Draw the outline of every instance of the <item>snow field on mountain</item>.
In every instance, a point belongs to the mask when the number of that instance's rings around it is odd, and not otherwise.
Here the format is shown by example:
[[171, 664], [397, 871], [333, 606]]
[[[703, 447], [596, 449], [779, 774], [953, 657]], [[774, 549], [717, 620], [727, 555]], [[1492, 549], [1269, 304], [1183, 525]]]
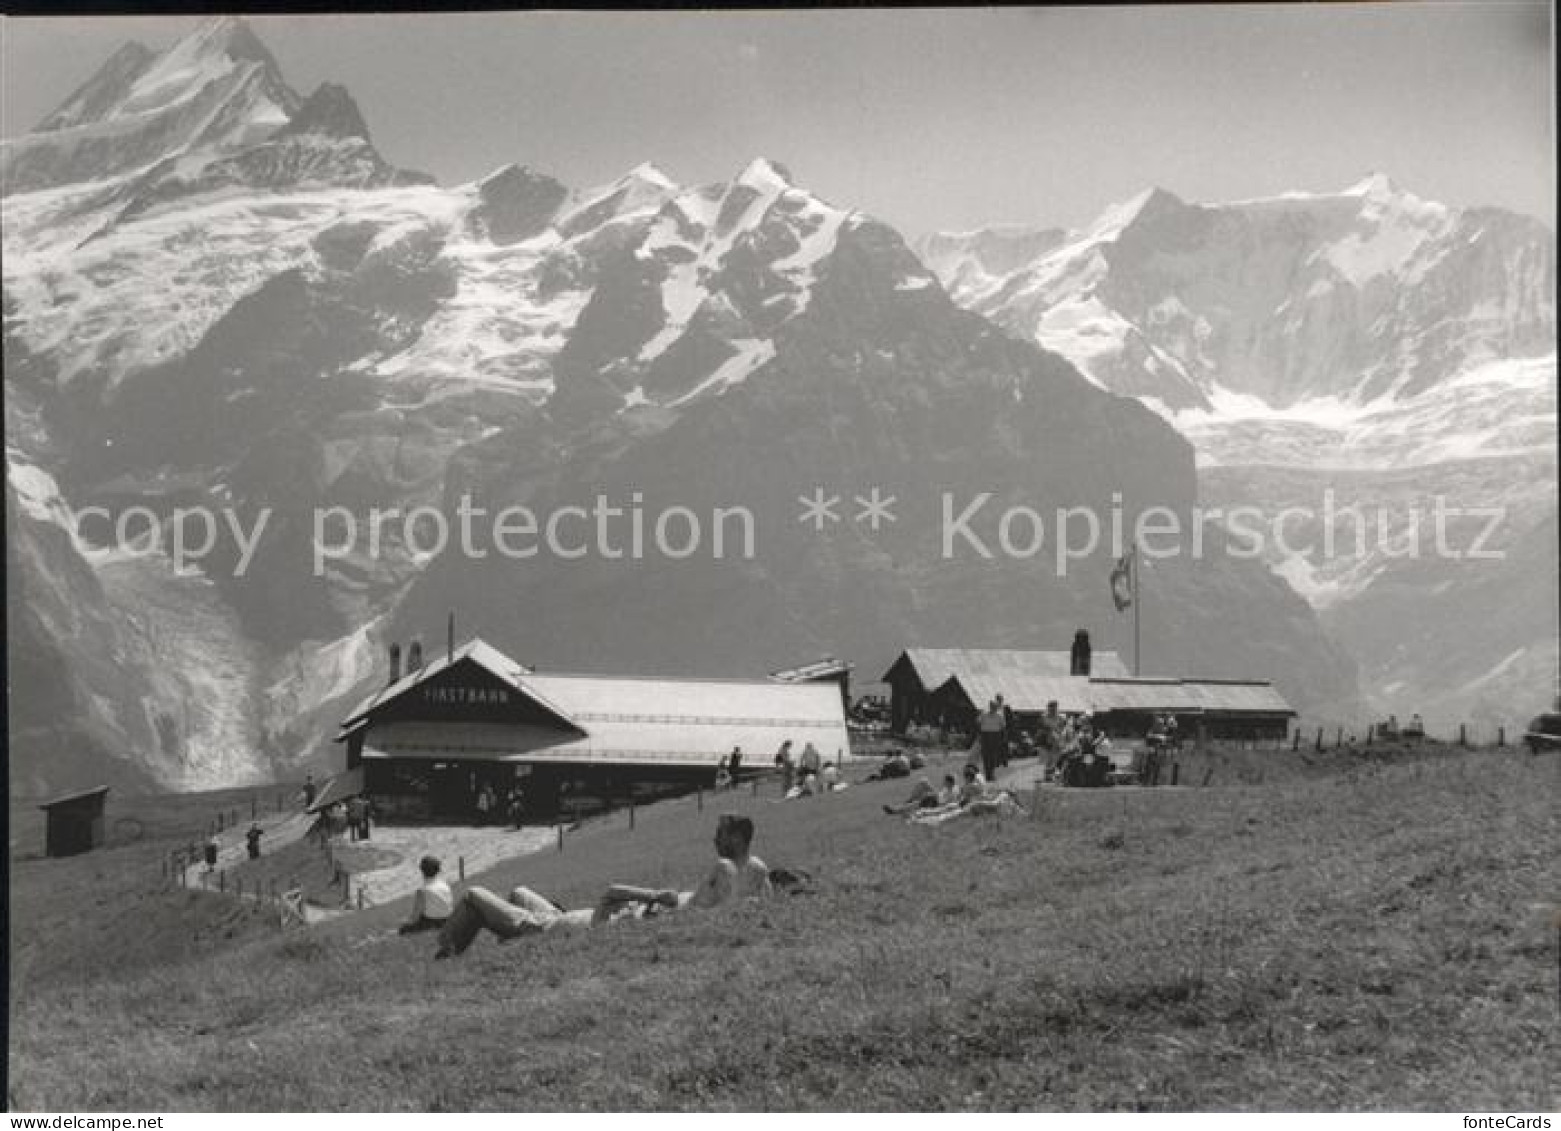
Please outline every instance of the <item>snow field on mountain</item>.
[[[56, 201], [8, 200], [4, 284], [16, 303], [15, 326], [30, 349], [57, 358], [62, 383], [87, 372], [102, 372], [113, 386], [132, 372], [183, 355], [238, 301], [284, 270], [320, 265], [310, 243], [322, 231], [344, 218], [375, 223], [386, 229], [453, 226], [468, 202], [460, 193], [422, 186], [364, 191], [341, 190], [295, 194], [229, 195], [205, 199], [115, 227], [104, 236], [80, 244], [76, 237], [93, 223], [73, 222], [62, 231], [49, 222], [58, 209]], [[108, 217], [99, 211], [93, 218], [100, 225]]]

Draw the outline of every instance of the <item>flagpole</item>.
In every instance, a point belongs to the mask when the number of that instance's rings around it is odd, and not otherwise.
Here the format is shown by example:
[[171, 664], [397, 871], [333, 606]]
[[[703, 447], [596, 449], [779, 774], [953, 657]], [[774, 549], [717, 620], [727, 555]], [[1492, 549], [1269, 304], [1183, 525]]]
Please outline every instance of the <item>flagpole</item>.
[[1133, 673], [1135, 678], [1141, 677], [1140, 652], [1140, 616], [1143, 599], [1143, 588], [1140, 570], [1140, 560], [1135, 540], [1131, 546], [1132, 559], [1131, 563], [1132, 593], [1133, 597], [1134, 657]]

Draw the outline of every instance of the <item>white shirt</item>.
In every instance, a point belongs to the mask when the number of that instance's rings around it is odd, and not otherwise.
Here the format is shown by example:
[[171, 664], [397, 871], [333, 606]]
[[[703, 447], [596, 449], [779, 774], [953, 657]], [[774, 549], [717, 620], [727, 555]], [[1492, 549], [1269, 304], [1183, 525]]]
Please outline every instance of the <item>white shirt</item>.
[[415, 894], [412, 915], [414, 922], [421, 916], [433, 920], [443, 920], [448, 918], [453, 910], [453, 899], [450, 887], [445, 880], [437, 877], [425, 881]]

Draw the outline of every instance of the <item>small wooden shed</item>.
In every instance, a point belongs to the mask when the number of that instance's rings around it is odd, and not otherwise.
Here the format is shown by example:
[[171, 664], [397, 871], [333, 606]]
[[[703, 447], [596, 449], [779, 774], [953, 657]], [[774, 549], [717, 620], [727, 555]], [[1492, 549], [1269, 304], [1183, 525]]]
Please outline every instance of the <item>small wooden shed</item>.
[[110, 787], [104, 786], [62, 796], [43, 803], [39, 807], [46, 812], [46, 856], [51, 857], [62, 857], [86, 852], [102, 845], [105, 839], [105, 801]]

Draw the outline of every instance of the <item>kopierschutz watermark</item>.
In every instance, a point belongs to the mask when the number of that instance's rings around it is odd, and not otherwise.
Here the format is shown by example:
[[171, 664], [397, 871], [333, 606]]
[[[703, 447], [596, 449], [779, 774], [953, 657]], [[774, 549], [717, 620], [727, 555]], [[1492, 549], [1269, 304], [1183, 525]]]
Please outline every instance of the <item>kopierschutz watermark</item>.
[[1105, 548], [1116, 559], [1132, 544], [1146, 558], [1206, 557], [1207, 531], [1214, 526], [1226, 533], [1221, 552], [1238, 559], [1320, 556], [1320, 561], [1365, 557], [1501, 560], [1505, 552], [1490, 545], [1506, 516], [1506, 507], [1455, 506], [1444, 495], [1433, 496], [1430, 508], [1339, 505], [1333, 489], [1324, 489], [1321, 508], [1293, 505], [1271, 513], [1255, 505], [1206, 508], [1194, 504], [1186, 517], [1169, 506], [1152, 505], [1129, 517], [1120, 494], [1114, 493], [1104, 519], [1094, 507], [1054, 507], [1049, 516], [1025, 503], [994, 504], [993, 492], [961, 497], [952, 492], [941, 493], [940, 555], [945, 561], [960, 558], [1029, 560], [1048, 552], [1058, 576], [1067, 576], [1070, 565], [1093, 557]]
[[[797, 499], [800, 511], [773, 517], [774, 527], [826, 539], [840, 526], [851, 525], [865, 537], [925, 538], [928, 551], [945, 561], [1015, 560], [1048, 562], [1060, 578], [1105, 551], [1115, 560], [1133, 545], [1145, 559], [1209, 556], [1211, 531], [1218, 531], [1218, 554], [1281, 561], [1300, 556], [1319, 564], [1344, 559], [1389, 558], [1500, 560], [1505, 552], [1494, 544], [1507, 514], [1504, 507], [1458, 505], [1440, 495], [1414, 507], [1340, 505], [1332, 489], [1323, 490], [1319, 507], [1292, 505], [1273, 513], [1255, 505], [1179, 510], [1156, 504], [1131, 513], [1116, 492], [1103, 512], [1083, 505], [1046, 508], [999, 498], [994, 492], [937, 493], [937, 521], [921, 531], [893, 511], [896, 497], [875, 487], [853, 496], [855, 510], [821, 488]], [[643, 491], [620, 497], [598, 494], [588, 503], [567, 503], [543, 509], [517, 504], [490, 509], [464, 494], [450, 511], [432, 505], [371, 507], [360, 512], [339, 504], [308, 511], [308, 567], [316, 578], [350, 563], [395, 558], [420, 566], [447, 554], [467, 559], [640, 561], [648, 558], [752, 561], [760, 555], [761, 518], [749, 506], [648, 505]], [[84, 553], [166, 557], [181, 576], [228, 566], [236, 578], [247, 575], [264, 539], [276, 532], [275, 508], [176, 507], [161, 513], [144, 504], [113, 512], [99, 505], [67, 512], [77, 547]]]

